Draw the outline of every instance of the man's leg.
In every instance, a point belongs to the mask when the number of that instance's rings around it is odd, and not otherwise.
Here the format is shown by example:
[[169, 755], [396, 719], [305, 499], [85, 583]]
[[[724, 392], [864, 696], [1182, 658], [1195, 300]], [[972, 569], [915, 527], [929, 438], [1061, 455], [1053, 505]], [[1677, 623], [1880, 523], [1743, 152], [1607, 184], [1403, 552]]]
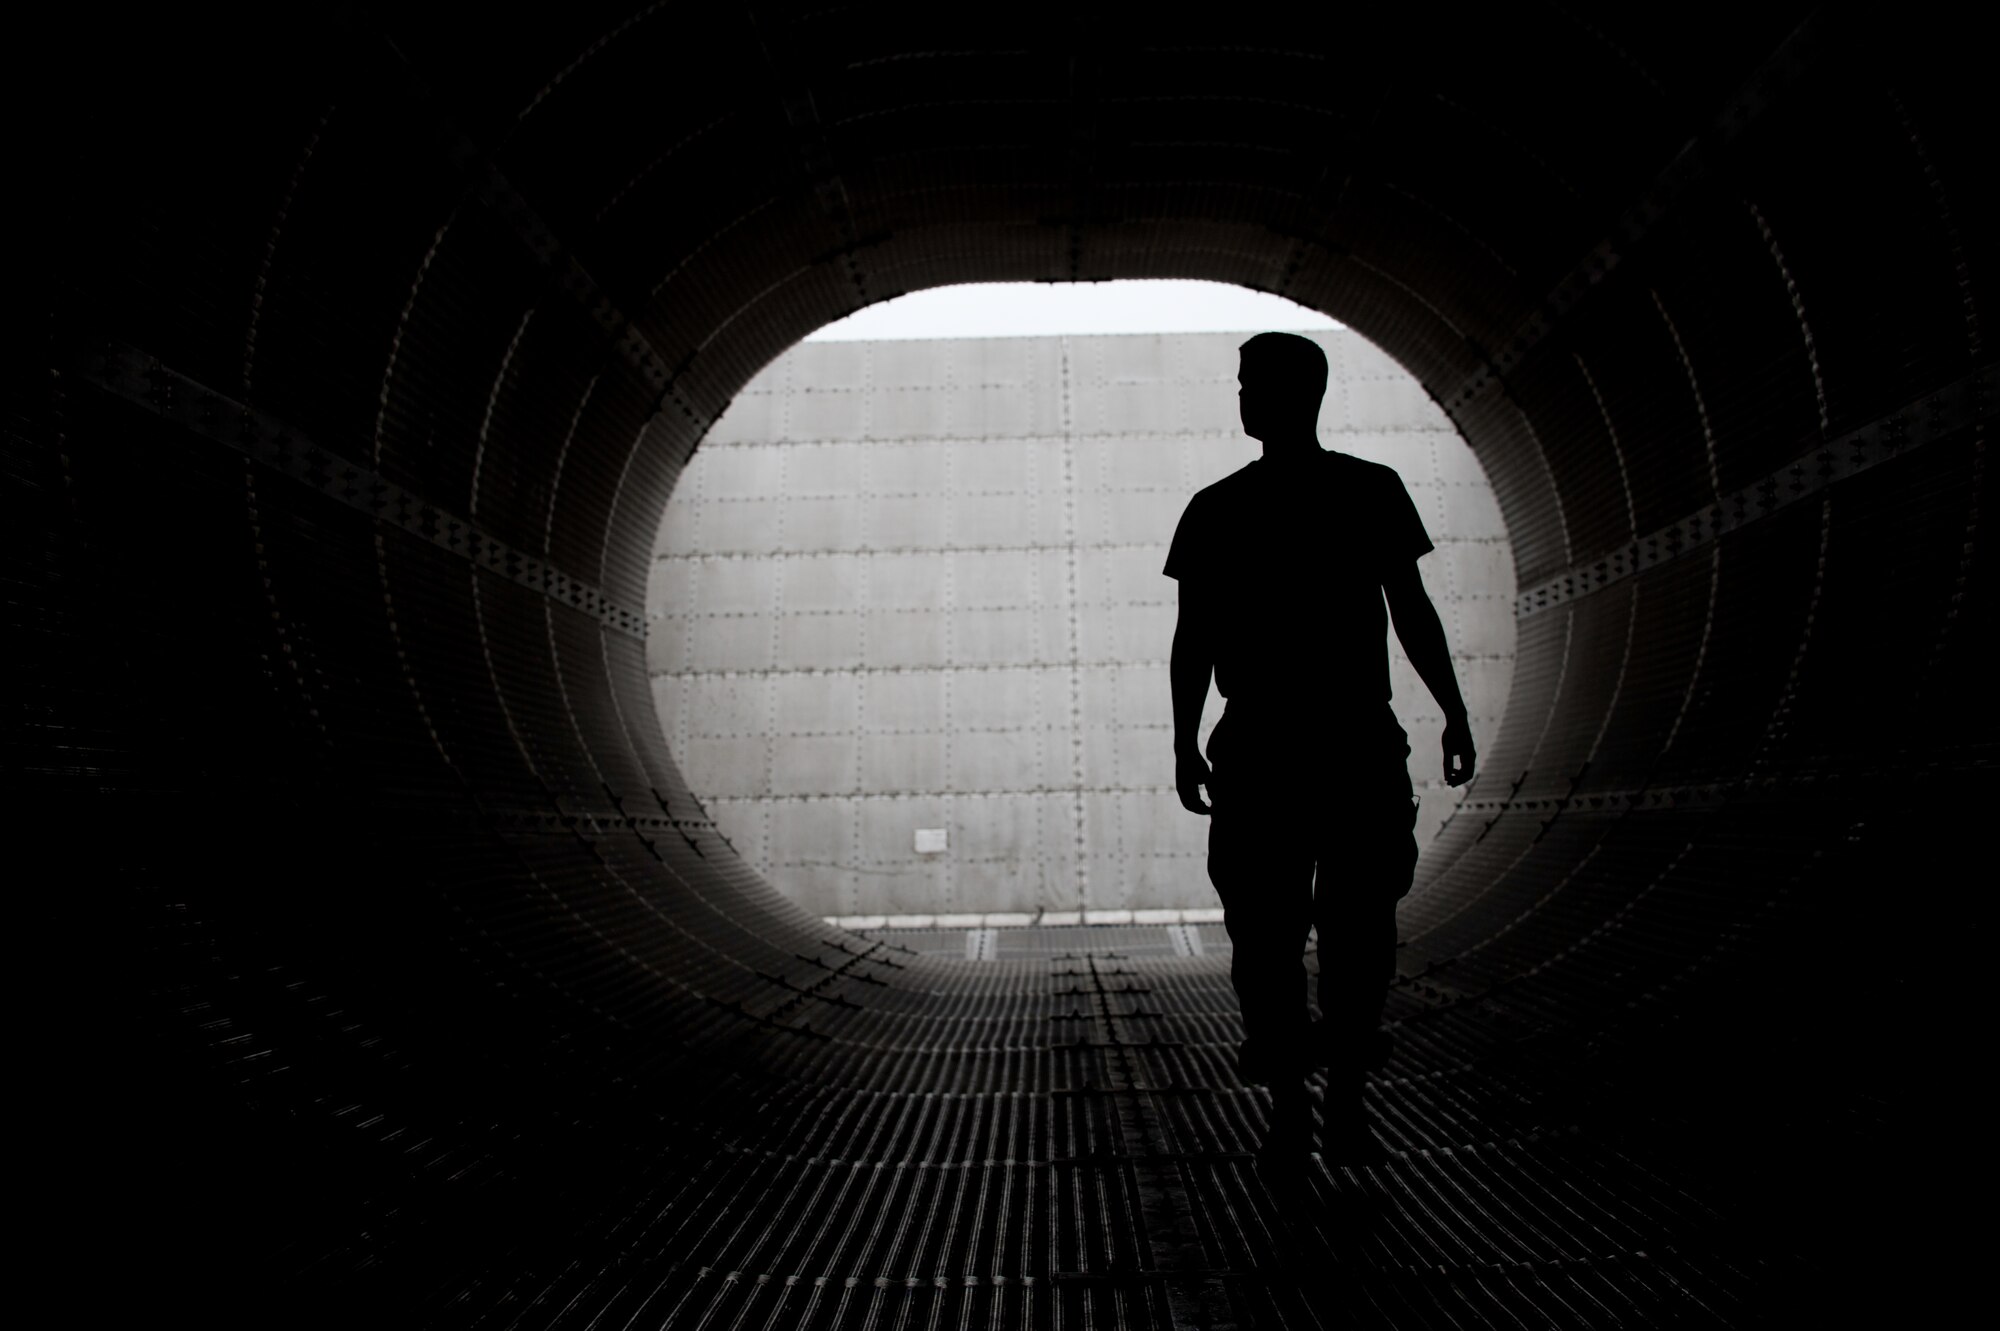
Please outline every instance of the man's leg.
[[1275, 1084], [1302, 1079], [1310, 1058], [1303, 949], [1312, 922], [1311, 845], [1297, 841], [1297, 823], [1272, 815], [1268, 802], [1249, 803], [1248, 794], [1223, 777], [1220, 791], [1213, 793], [1208, 868], [1225, 911], [1225, 927], [1232, 944], [1231, 977], [1242, 1011], [1246, 1039], [1238, 1055], [1244, 1079]]
[[[1413, 835], [1415, 805], [1392, 785], [1387, 799], [1358, 799], [1347, 804], [1353, 815], [1332, 820], [1339, 832], [1322, 854], [1316, 876], [1314, 914], [1318, 936], [1320, 1027], [1320, 1053], [1327, 1066], [1326, 1119], [1329, 1151], [1371, 1149], [1363, 1105], [1363, 1088], [1367, 1071], [1382, 1065], [1388, 1055], [1388, 1036], [1381, 1026], [1381, 1013], [1396, 966], [1396, 906], [1411, 884], [1417, 849]], [[1399, 784], [1405, 793], [1409, 789], [1406, 776]]]
[[1380, 865], [1351, 861], [1346, 864], [1322, 864], [1315, 906], [1320, 971], [1318, 984], [1323, 1054], [1329, 1066], [1363, 1069], [1377, 1065], [1384, 1050], [1380, 1034], [1381, 1012], [1394, 975], [1397, 937], [1395, 910], [1400, 893], [1384, 888], [1378, 874], [1365, 872]]
[[1266, 1083], [1271, 1093], [1271, 1117], [1259, 1150], [1260, 1156], [1281, 1167], [1304, 1156], [1312, 1146], [1311, 1108], [1305, 1082], [1311, 1055], [1303, 953], [1311, 922], [1311, 843], [1297, 838], [1298, 820], [1275, 813], [1286, 805], [1277, 792], [1265, 792], [1273, 798], [1252, 799], [1224, 776], [1221, 791], [1211, 782], [1210, 876], [1222, 901], [1232, 948], [1231, 978], [1242, 1010], [1246, 1038], [1239, 1050], [1239, 1070], [1245, 1081]]
[[1408, 742], [1385, 743], [1368, 770], [1354, 772], [1331, 789], [1321, 830], [1314, 896], [1314, 920], [1318, 935], [1321, 1052], [1331, 1067], [1377, 1067], [1386, 1050], [1380, 1035], [1381, 1011], [1395, 973], [1396, 905], [1410, 889], [1418, 851], [1413, 832], [1417, 809], [1407, 770]]

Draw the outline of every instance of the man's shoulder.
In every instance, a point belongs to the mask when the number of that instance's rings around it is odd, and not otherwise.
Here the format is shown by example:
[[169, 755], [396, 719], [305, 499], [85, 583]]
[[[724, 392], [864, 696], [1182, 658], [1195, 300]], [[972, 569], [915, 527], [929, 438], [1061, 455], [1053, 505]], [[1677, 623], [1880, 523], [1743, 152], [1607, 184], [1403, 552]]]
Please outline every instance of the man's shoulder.
[[1336, 489], [1343, 493], [1355, 522], [1357, 538], [1397, 560], [1419, 558], [1435, 548], [1426, 531], [1406, 483], [1394, 467], [1345, 454], [1333, 453], [1343, 477]]
[[1225, 501], [1234, 496], [1247, 492], [1255, 484], [1257, 464], [1254, 460], [1197, 491], [1190, 500], [1190, 505], [1203, 502]]
[[1389, 465], [1364, 459], [1353, 455], [1329, 449], [1327, 453], [1332, 466], [1338, 471], [1365, 484], [1403, 488], [1404, 484], [1400, 473]]
[[1251, 464], [1196, 491], [1188, 501], [1175, 531], [1163, 571], [1167, 576], [1176, 578], [1202, 570], [1212, 572], [1212, 564], [1218, 553], [1234, 543], [1244, 510], [1248, 507], [1245, 473], [1254, 474]]
[[1225, 517], [1250, 501], [1256, 473], [1254, 461], [1198, 490], [1189, 498], [1184, 511], [1184, 521], [1188, 518], [1212, 520]]

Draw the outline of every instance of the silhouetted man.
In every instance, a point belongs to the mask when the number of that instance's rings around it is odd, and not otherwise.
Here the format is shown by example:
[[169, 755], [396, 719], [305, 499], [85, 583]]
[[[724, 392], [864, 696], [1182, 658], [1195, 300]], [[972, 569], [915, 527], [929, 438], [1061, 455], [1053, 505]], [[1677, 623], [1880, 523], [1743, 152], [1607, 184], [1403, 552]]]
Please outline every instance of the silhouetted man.
[[[1394, 968], [1396, 904], [1410, 888], [1417, 851], [1406, 737], [1391, 710], [1384, 600], [1409, 659], [1444, 711], [1444, 774], [1453, 787], [1471, 780], [1475, 750], [1442, 627], [1414, 562], [1434, 548], [1396, 471], [1319, 446], [1316, 426], [1328, 375], [1324, 352], [1306, 337], [1265, 332], [1240, 347], [1240, 415], [1245, 432], [1263, 443], [1263, 456], [1193, 496], [1180, 520], [1164, 571], [1179, 581], [1179, 610], [1171, 662], [1178, 794], [1189, 811], [1212, 815], [1208, 868], [1224, 908], [1246, 1036], [1238, 1057], [1244, 1078], [1271, 1085], [1274, 1118], [1262, 1150], [1267, 1157], [1300, 1155], [1312, 1147], [1306, 1076], [1318, 1062], [1328, 1067], [1327, 1122], [1330, 1150], [1356, 1149], [1366, 1141], [1361, 1112], [1361, 1081], [1389, 1052], [1379, 1018]], [[1303, 958], [1308, 929], [1318, 927], [1320, 1024], [1308, 1023]], [[1197, 738], [1211, 673], [1227, 704], [1203, 758]]]

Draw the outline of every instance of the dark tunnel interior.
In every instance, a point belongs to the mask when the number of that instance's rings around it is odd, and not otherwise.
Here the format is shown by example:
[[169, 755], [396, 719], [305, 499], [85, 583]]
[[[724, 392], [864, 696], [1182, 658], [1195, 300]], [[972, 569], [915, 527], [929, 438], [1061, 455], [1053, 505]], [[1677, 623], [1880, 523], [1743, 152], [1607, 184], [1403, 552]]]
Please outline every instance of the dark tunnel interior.
[[[1338, 13], [1314, 18], [1103, 7], [693, 6], [581, 0], [498, 16], [445, 6], [84, 13], [20, 36], [11, 149], [19, 243], [5, 366], [15, 897], [32, 901], [34, 1103], [59, 1258], [93, 1274], [65, 1297], [259, 1326], [1740, 1326], [1826, 1309], [1903, 1308], [1968, 1269], [1925, 1198], [1983, 1154], [1958, 1077], [1971, 1077], [1993, 751], [1985, 449], [1995, 402], [1993, 117], [1972, 36], [1921, 5], [1861, 16], [1800, 5]], [[1278, 293], [1339, 319], [1393, 355], [1450, 414], [1493, 480], [1518, 564], [1519, 663], [1503, 733], [1481, 737], [1480, 779], [1418, 866], [1389, 1005], [1397, 1052], [1366, 1092], [1380, 1163], [1316, 1162], [1286, 1201], [1249, 1164], [1266, 1102], [1231, 1063], [1235, 1007], [1223, 966], [1081, 948], [1032, 961], [953, 965], [829, 927], [785, 902], [720, 839], [657, 733], [641, 614], [654, 524], [703, 432], [754, 373], [805, 334], [866, 304], [942, 283], [1207, 278]]]

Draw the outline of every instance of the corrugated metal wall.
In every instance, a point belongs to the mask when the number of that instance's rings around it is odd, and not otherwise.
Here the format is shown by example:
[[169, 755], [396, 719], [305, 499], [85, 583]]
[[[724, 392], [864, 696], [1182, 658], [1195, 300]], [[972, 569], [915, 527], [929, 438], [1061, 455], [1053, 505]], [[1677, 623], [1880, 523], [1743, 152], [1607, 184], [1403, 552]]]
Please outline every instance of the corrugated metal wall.
[[[663, 733], [718, 829], [774, 886], [823, 916], [1205, 909], [1216, 905], [1204, 868], [1207, 823], [1184, 813], [1173, 793], [1167, 656], [1174, 623], [1174, 584], [1160, 572], [1176, 521], [1194, 491], [1258, 456], [1236, 419], [1236, 351], [1243, 333], [799, 344], [759, 374], [715, 424], [686, 470], [661, 523], [647, 595], [649, 669]], [[1398, 468], [1438, 549], [1419, 565], [1445, 621], [1478, 737], [1494, 738], [1513, 675], [1513, 563], [1492, 491], [1471, 450], [1413, 377], [1356, 333], [1315, 333], [1330, 355], [1323, 443]], [[1439, 779], [1440, 712], [1391, 637], [1392, 680], [1421, 798], [1418, 840], [1426, 844], [1461, 798]], [[915, 831], [945, 829], [946, 852], [917, 853]]]

